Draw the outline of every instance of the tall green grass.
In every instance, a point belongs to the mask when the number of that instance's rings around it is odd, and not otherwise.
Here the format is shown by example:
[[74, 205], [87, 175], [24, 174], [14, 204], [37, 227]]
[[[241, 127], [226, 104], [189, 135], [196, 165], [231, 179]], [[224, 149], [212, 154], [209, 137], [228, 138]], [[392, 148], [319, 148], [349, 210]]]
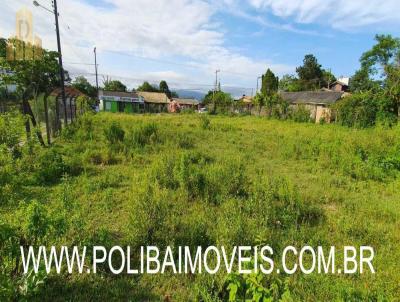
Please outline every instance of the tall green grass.
[[[0, 239], [0, 300], [113, 300], [158, 301], [168, 299], [175, 301], [228, 301], [231, 294], [238, 301], [254, 298], [256, 280], [265, 296], [277, 301], [395, 301], [400, 294], [398, 286], [400, 277], [396, 260], [400, 257], [399, 241], [400, 215], [399, 171], [400, 167], [400, 128], [356, 130], [334, 125], [319, 125], [270, 120], [259, 117], [234, 117], [183, 115], [131, 115], [102, 113], [98, 115], [87, 115], [64, 131], [51, 148], [43, 149], [34, 141], [30, 144], [23, 144], [23, 120], [17, 116], [0, 117]], [[375, 265], [378, 273], [352, 276], [297, 275], [291, 276], [245, 276], [218, 274], [214, 276], [198, 275], [121, 276], [115, 277], [102, 266], [100, 275], [25, 276], [21, 275], [16, 252], [21, 242], [27, 245], [119, 245], [137, 248], [144, 245], [171, 246], [247, 245], [270, 244], [278, 254], [286, 246], [372, 245], [377, 253]]]

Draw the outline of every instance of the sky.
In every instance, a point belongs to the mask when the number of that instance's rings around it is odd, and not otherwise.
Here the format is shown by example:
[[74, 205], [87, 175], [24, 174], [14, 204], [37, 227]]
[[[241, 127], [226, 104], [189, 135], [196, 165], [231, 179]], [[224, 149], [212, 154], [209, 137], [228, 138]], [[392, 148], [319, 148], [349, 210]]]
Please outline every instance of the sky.
[[[223, 89], [237, 95], [255, 93], [257, 78], [269, 68], [279, 76], [286, 74], [295, 74], [296, 67], [301, 65], [305, 54], [314, 54], [325, 69], [330, 69], [337, 77], [350, 76], [359, 68], [359, 59], [363, 52], [371, 48], [376, 34], [390, 34], [400, 37], [400, 6], [397, 0], [242, 0], [58, 0], [62, 48], [65, 67], [73, 76], [84, 75], [94, 83], [94, 65], [93, 46], [97, 47], [100, 78], [100, 84], [106, 77], [122, 81], [130, 88], [136, 87], [145, 80], [155, 84], [166, 79], [172, 89], [186, 89], [206, 91], [213, 88], [216, 69]], [[7, 38], [15, 34], [15, 13], [24, 6], [32, 12], [34, 33], [42, 39], [44, 48], [56, 50], [56, 39], [53, 15], [44, 9], [34, 6], [31, 0], [3, 0], [0, 15], [0, 36]], [[44, 6], [51, 9], [51, 0], [37, 0]]]

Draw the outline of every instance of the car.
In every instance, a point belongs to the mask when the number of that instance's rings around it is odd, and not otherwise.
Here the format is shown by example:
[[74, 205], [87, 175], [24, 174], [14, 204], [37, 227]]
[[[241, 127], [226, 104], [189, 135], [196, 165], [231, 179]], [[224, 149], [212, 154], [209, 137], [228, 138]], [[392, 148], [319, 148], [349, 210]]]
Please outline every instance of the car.
[[198, 113], [203, 114], [204, 113], [208, 113], [208, 109], [206, 108], [200, 108], [198, 111]]

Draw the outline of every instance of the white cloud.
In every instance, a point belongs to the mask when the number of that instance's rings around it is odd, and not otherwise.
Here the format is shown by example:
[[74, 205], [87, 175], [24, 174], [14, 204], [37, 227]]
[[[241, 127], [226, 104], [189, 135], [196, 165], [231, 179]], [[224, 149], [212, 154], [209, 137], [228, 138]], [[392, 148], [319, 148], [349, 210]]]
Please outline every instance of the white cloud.
[[[265, 71], [266, 67], [271, 67], [280, 74], [294, 69], [283, 64], [271, 64], [267, 61], [255, 60], [225, 46], [224, 26], [216, 21], [214, 17], [217, 11], [212, 4], [204, 0], [159, 0], [155, 1], [143, 0], [106, 0], [113, 8], [97, 7], [80, 0], [59, 1], [60, 18], [64, 58], [65, 62], [76, 62], [93, 63], [92, 45], [96, 45], [101, 53], [107, 51], [122, 52], [144, 57], [195, 65], [199, 70], [191, 72], [186, 69], [184, 74], [181, 67], [177, 66], [177, 71], [171, 73], [171, 67], [167, 70], [163, 69], [152, 73], [143, 73], [142, 77], [154, 76], [157, 81], [161, 76], [165, 76], [167, 80], [178, 81], [185, 77], [190, 79], [190, 82], [212, 83], [213, 70], [218, 68], [243, 74], [242, 76], [229, 73], [223, 75], [226, 81], [238, 85], [254, 86], [252, 77]], [[15, 12], [23, 5], [29, 7], [34, 14], [35, 24], [35, 31], [43, 38], [43, 43], [46, 48], [56, 49], [54, 34], [54, 19], [51, 14], [39, 8], [33, 7], [30, 0], [16, 0], [6, 4], [5, 8], [0, 14], [0, 34], [13, 32]], [[129, 71], [134, 73], [135, 66], [124, 66], [124, 68], [110, 68], [101, 72], [129, 76]], [[86, 70], [90, 73], [91, 67], [70, 65], [66, 64], [71, 72]], [[49, 0], [39, 0], [44, 5], [49, 6]], [[104, 65], [111, 66], [112, 59], [109, 63]]]
[[380, 0], [311, 0], [247, 0], [254, 7], [261, 10], [270, 10], [274, 15], [285, 18], [293, 18], [300, 23], [310, 23], [317, 22], [329, 25], [335, 28], [344, 30], [358, 28], [364, 26], [375, 25], [377, 24], [382, 25], [399, 24], [400, 6], [398, 0], [388, 0], [384, 1]]

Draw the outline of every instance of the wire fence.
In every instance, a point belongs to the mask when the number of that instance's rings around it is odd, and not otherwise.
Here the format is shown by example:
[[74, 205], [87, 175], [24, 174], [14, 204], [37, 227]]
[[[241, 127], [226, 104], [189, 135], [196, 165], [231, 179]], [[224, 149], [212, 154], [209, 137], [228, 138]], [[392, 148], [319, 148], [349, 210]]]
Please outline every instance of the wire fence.
[[11, 96], [7, 98], [0, 98], [0, 113], [5, 113], [13, 111], [17, 111], [20, 112], [28, 117], [26, 125], [27, 132], [30, 132], [33, 126], [38, 134], [40, 143], [48, 142], [46, 144], [51, 144], [52, 138], [58, 136], [63, 128], [75, 122], [79, 117], [81, 115], [91, 109], [87, 103], [79, 101], [79, 96], [66, 95], [65, 104], [59, 94], [52, 94], [48, 96], [44, 94], [39, 94], [38, 96], [28, 101], [24, 101]]

